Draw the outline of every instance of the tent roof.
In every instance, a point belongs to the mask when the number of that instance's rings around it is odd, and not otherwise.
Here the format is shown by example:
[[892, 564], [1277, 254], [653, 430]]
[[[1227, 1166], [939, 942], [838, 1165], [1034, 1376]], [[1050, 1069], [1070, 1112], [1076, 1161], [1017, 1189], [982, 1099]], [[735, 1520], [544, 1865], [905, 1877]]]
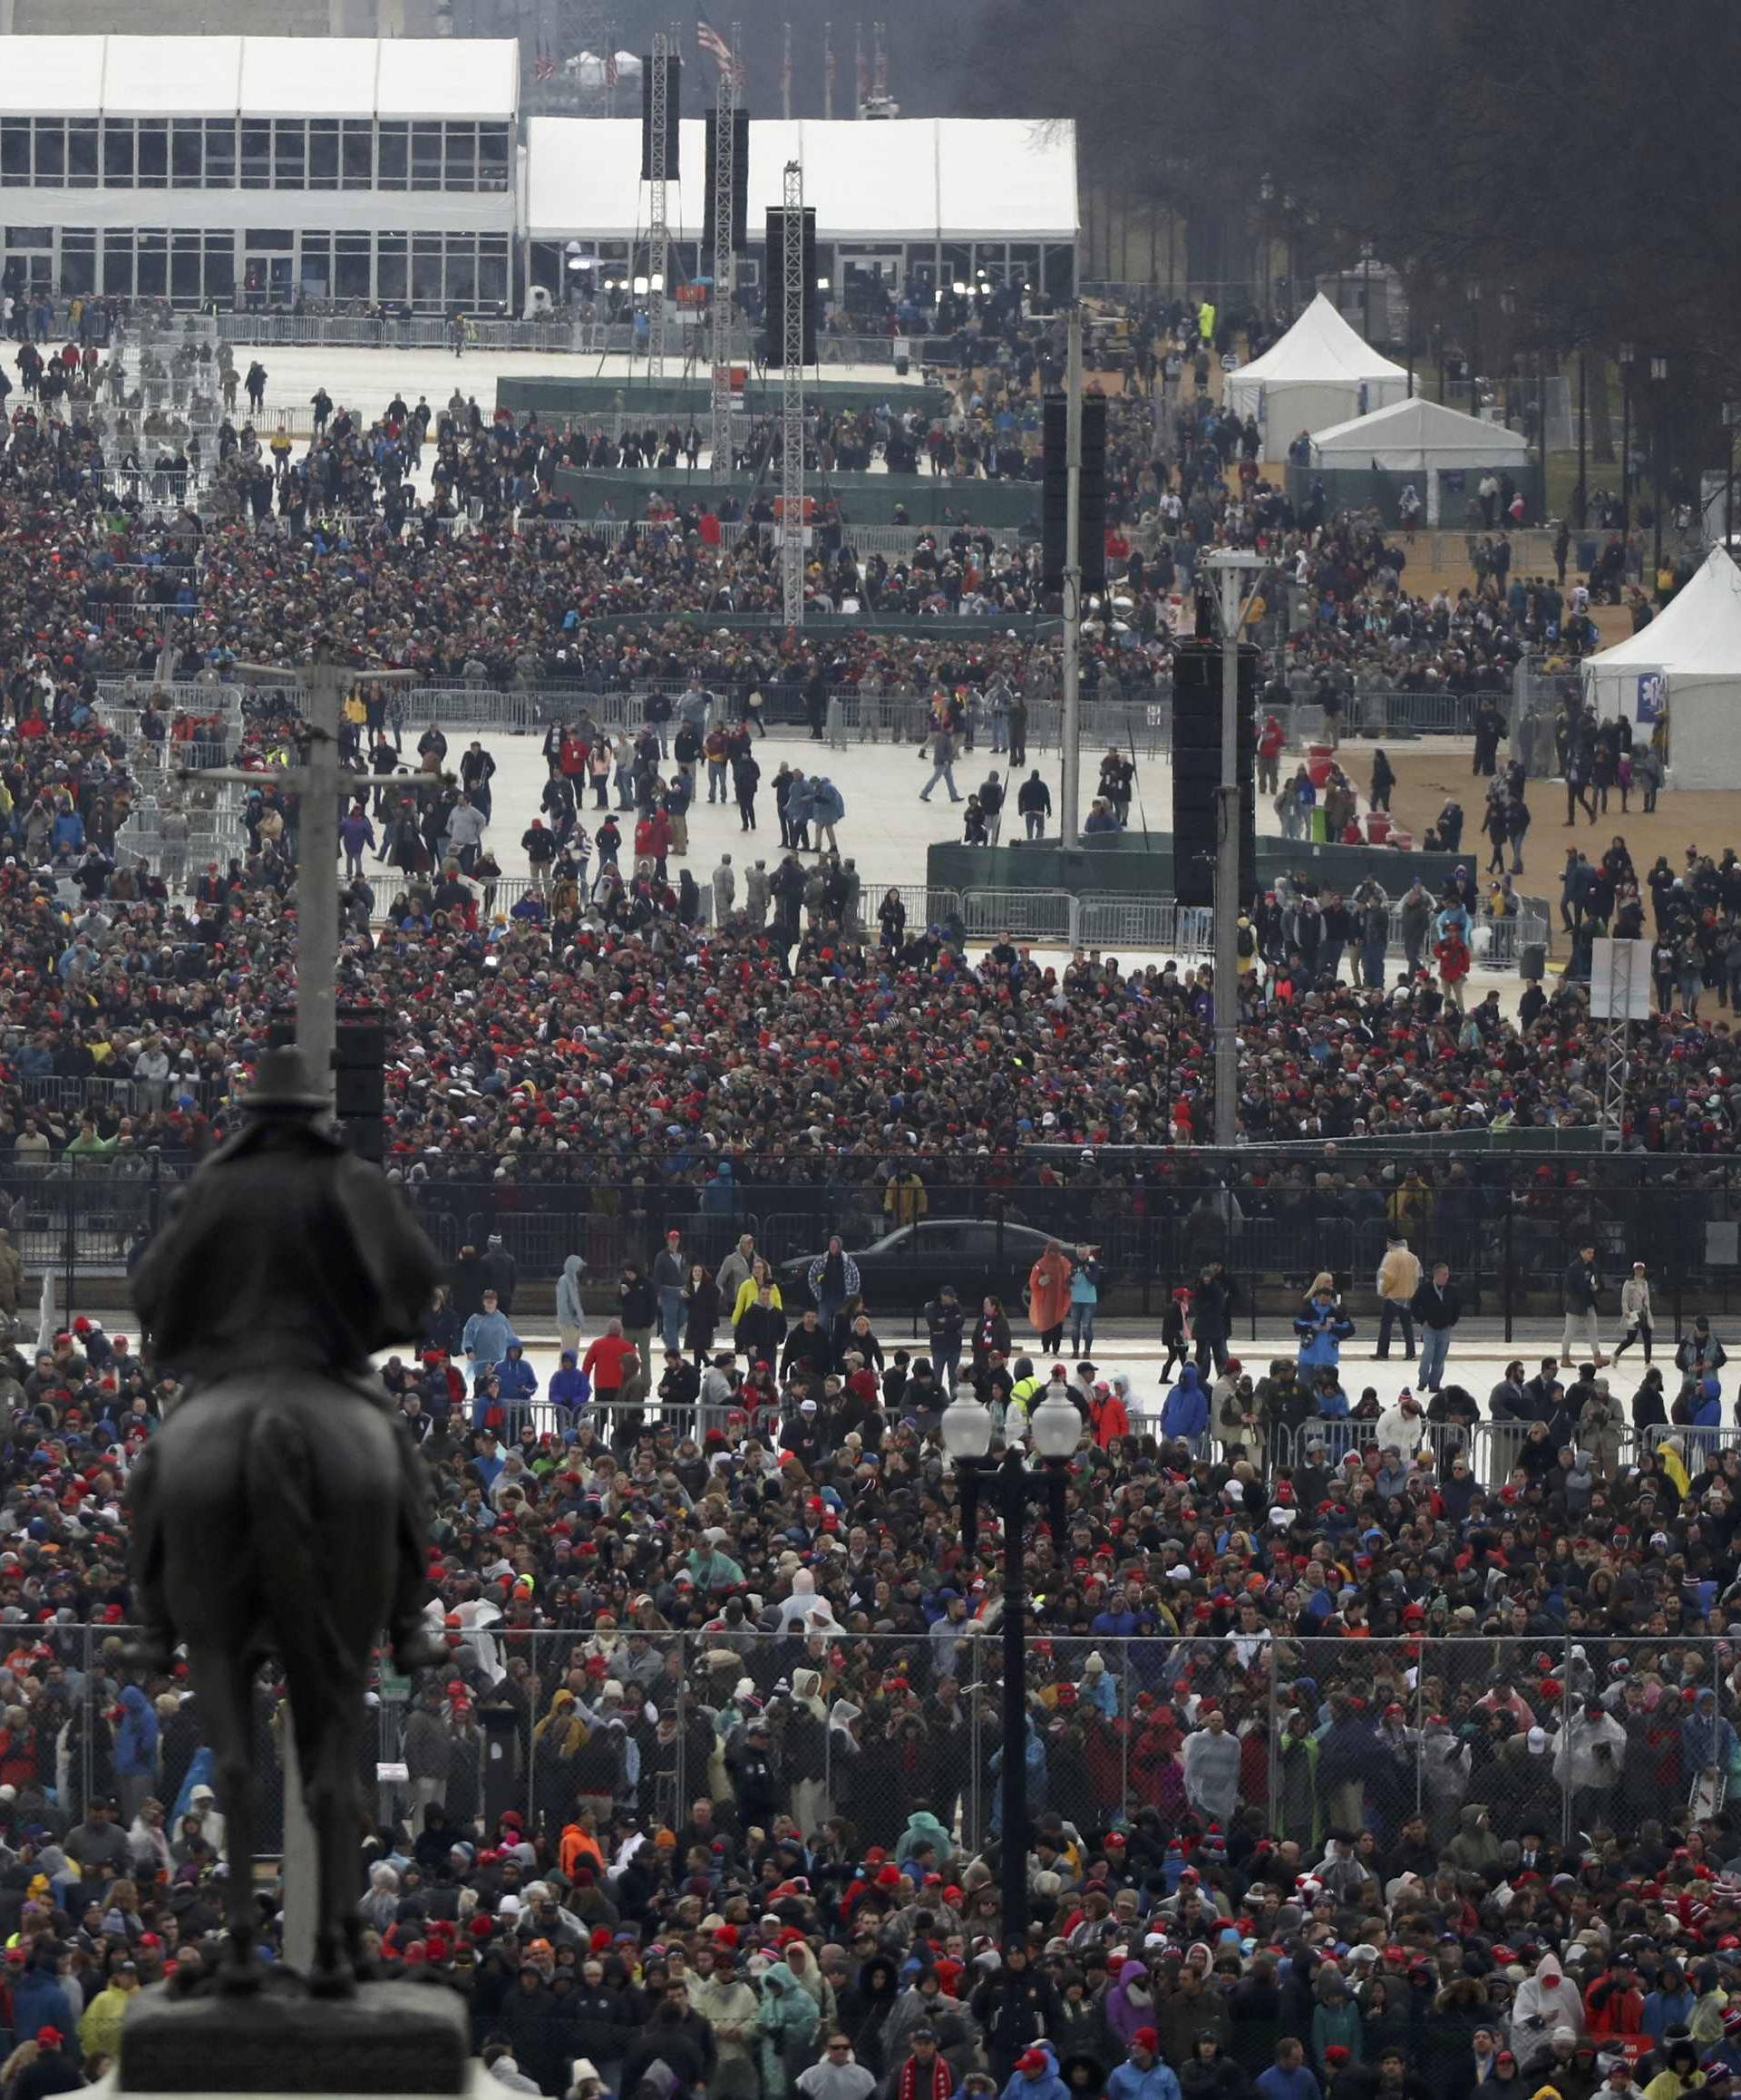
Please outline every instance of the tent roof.
[[1700, 569], [1680, 592], [1640, 631], [1585, 660], [1589, 672], [1624, 671], [1630, 666], [1690, 675], [1741, 676], [1741, 569], [1721, 546], [1714, 547]]
[[1528, 441], [1522, 433], [1417, 395], [1403, 399], [1313, 434], [1314, 461], [1322, 465], [1377, 466], [1384, 471], [1405, 471], [1422, 466], [1449, 466], [1512, 463], [1527, 456]]
[[[997, 239], [1075, 240], [1077, 217], [1075, 129], [1071, 124], [1042, 125], [1021, 120], [933, 119], [868, 122], [751, 120], [748, 207], [751, 238], [759, 239], [766, 209], [782, 202], [782, 175], [789, 159], [802, 163], [805, 202], [816, 207], [818, 239], [891, 241]], [[529, 157], [527, 231], [531, 238], [632, 238], [641, 225], [645, 209], [639, 183], [640, 119], [533, 117], [527, 125]], [[673, 223], [698, 232], [704, 215], [704, 125], [699, 118], [682, 121], [680, 147], [682, 187], [669, 208]]]
[[222, 35], [13, 35], [5, 37], [0, 75], [0, 110], [8, 114], [215, 116], [222, 114], [511, 120], [518, 105], [518, 45], [511, 39], [269, 37]]
[[1338, 381], [1353, 384], [1384, 379], [1406, 380], [1406, 369], [1374, 350], [1341, 316], [1328, 297], [1320, 292], [1283, 336], [1259, 357], [1228, 375], [1231, 381], [1257, 380], [1265, 384]]

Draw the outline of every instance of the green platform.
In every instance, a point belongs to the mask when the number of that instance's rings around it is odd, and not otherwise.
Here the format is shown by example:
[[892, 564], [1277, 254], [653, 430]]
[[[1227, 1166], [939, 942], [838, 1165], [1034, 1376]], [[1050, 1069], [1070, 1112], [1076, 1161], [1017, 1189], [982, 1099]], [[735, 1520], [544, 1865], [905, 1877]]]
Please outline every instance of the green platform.
[[[1067, 851], [1054, 843], [1018, 844], [989, 849], [950, 843], [932, 844], [927, 851], [927, 881], [931, 887], [963, 891], [969, 890], [1060, 890], [1075, 894], [1171, 897], [1174, 894], [1171, 834], [1123, 832]], [[1469, 855], [1397, 851], [1382, 848], [1320, 845], [1260, 836], [1256, 842], [1256, 871], [1260, 889], [1270, 888], [1279, 878], [1297, 870], [1346, 897], [1369, 875], [1378, 880], [1395, 902], [1417, 876], [1436, 897], [1457, 866], [1472, 867]]]
[[[520, 413], [533, 410], [542, 418], [564, 421], [622, 411], [643, 412], [652, 416], [691, 415], [705, 427], [712, 402], [708, 378], [664, 380], [657, 384], [620, 375], [501, 377], [496, 383], [496, 405]], [[816, 379], [806, 376], [805, 399], [841, 412], [894, 404], [934, 416], [947, 413], [950, 398], [946, 389], [898, 382]], [[751, 384], [742, 402], [752, 414], [778, 413], [781, 392], [777, 383]]]
[[[964, 521], [985, 527], [1039, 530], [1040, 489], [1037, 483], [940, 479], [929, 475], [834, 473], [813, 479], [809, 491], [814, 498], [832, 497], [847, 520], [864, 525], [894, 524], [897, 507], [904, 509], [908, 523], [923, 526]], [[554, 493], [569, 501], [579, 518], [595, 518], [608, 501], [618, 520], [643, 517], [649, 494], [666, 492], [681, 506], [695, 503], [715, 511], [728, 494], [745, 504], [755, 484], [744, 474], [722, 481], [705, 470], [692, 475], [683, 469], [607, 472], [558, 469], [553, 478]]]

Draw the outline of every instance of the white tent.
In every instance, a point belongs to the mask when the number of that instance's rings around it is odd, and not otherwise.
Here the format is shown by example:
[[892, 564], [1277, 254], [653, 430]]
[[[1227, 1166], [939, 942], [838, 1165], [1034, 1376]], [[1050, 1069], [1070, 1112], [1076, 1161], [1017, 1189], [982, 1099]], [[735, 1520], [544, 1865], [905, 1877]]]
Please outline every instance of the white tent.
[[1621, 715], [1648, 736], [1663, 712], [1668, 715], [1670, 755], [1675, 784], [1703, 789], [1741, 788], [1741, 571], [1725, 549], [1717, 546], [1678, 595], [1643, 629], [1586, 660], [1582, 669], [1584, 697], [1594, 705], [1601, 720]]
[[1439, 473], [1445, 472], [1480, 473], [1487, 469], [1517, 471], [1527, 459], [1528, 443], [1523, 435], [1504, 426], [1457, 412], [1420, 395], [1403, 399], [1316, 433], [1312, 444], [1313, 465], [1325, 470], [1374, 471], [1415, 476], [1426, 506], [1428, 524], [1439, 523]]
[[1264, 435], [1263, 457], [1267, 460], [1285, 460], [1289, 446], [1300, 431], [1318, 432], [1407, 397], [1410, 390], [1408, 371], [1376, 352], [1342, 317], [1329, 299], [1320, 293], [1288, 332], [1258, 358], [1225, 376], [1222, 401], [1241, 416], [1253, 415]]

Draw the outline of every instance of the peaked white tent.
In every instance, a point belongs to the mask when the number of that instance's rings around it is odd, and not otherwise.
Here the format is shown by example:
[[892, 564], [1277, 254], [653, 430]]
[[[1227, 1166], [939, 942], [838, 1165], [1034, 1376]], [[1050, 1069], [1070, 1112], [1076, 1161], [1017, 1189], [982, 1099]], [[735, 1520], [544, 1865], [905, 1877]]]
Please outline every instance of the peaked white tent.
[[1408, 371], [1377, 353], [1346, 322], [1328, 297], [1320, 293], [1285, 335], [1253, 362], [1226, 375], [1222, 401], [1241, 416], [1253, 415], [1264, 436], [1263, 457], [1281, 461], [1299, 431], [1319, 432], [1409, 396]]
[[1480, 473], [1489, 468], [1517, 471], [1527, 459], [1528, 442], [1522, 433], [1419, 396], [1405, 398], [1316, 433], [1312, 443], [1313, 465], [1324, 470], [1372, 471], [1415, 476], [1425, 503], [1429, 525], [1439, 523], [1439, 474], [1444, 472]]
[[1741, 571], [1726, 550], [1717, 546], [1691, 580], [1645, 628], [1586, 660], [1582, 669], [1583, 693], [1603, 720], [1620, 715], [1648, 736], [1665, 710], [1668, 715], [1670, 757], [1674, 784], [1702, 789], [1741, 788]]

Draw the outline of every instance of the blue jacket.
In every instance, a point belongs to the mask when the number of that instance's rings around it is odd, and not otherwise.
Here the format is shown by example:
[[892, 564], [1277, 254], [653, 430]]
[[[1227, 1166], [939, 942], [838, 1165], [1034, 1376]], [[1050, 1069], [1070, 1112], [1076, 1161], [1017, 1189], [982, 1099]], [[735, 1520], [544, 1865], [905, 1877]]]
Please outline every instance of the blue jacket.
[[1318, 1322], [1324, 1316], [1315, 1300], [1308, 1299], [1293, 1323], [1299, 1339], [1298, 1362], [1301, 1366], [1319, 1367], [1339, 1364], [1339, 1345], [1354, 1333], [1354, 1323], [1337, 1308], [1328, 1308], [1328, 1324], [1320, 1329]]
[[819, 777], [812, 783], [812, 811], [814, 820], [823, 823], [838, 823], [845, 816], [845, 805], [841, 793], [832, 782], [825, 777]]
[[496, 1367], [502, 1400], [507, 1401], [528, 1400], [533, 1397], [538, 1390], [539, 1381], [535, 1371], [523, 1356], [517, 1358], [508, 1355]]
[[77, 2019], [65, 1989], [53, 1971], [32, 1965], [24, 1969], [12, 1985], [14, 2036], [18, 2038], [34, 2037], [40, 2027], [50, 2025], [61, 2032], [63, 2052], [76, 2063], [81, 2054]]
[[128, 1684], [119, 1696], [122, 1716], [114, 1738], [113, 1754], [114, 1768], [118, 1776], [154, 1776], [156, 1773], [159, 1726], [156, 1712], [148, 1697], [137, 1685]]
[[718, 1216], [734, 1216], [739, 1200], [739, 1190], [734, 1181], [731, 1162], [721, 1161], [714, 1180], [703, 1186], [698, 1200], [698, 1210], [703, 1215]]
[[1037, 2045], [1047, 2058], [1048, 2069], [1031, 2078], [1019, 2070], [1013, 2072], [999, 2100], [1073, 2100], [1070, 2091], [1057, 2073], [1055, 2056], [1048, 2045]]
[[559, 1370], [551, 1378], [547, 1395], [552, 1404], [577, 1411], [587, 1405], [590, 1397], [590, 1381], [576, 1367], [570, 1366]]
[[1187, 1364], [1182, 1368], [1178, 1383], [1169, 1393], [1162, 1408], [1161, 1422], [1162, 1434], [1167, 1438], [1194, 1438], [1206, 1433], [1209, 1425], [1209, 1401], [1202, 1387], [1201, 1374], [1194, 1364]]
[[1320, 2088], [1314, 2074], [1303, 2062], [1296, 2070], [1287, 2071], [1273, 2064], [1257, 2077], [1255, 2085], [1263, 2100], [1320, 2100]]
[[1174, 2072], [1158, 2057], [1145, 2072], [1128, 2060], [1114, 2069], [1106, 2083], [1107, 2100], [1181, 2100], [1181, 2089]]

